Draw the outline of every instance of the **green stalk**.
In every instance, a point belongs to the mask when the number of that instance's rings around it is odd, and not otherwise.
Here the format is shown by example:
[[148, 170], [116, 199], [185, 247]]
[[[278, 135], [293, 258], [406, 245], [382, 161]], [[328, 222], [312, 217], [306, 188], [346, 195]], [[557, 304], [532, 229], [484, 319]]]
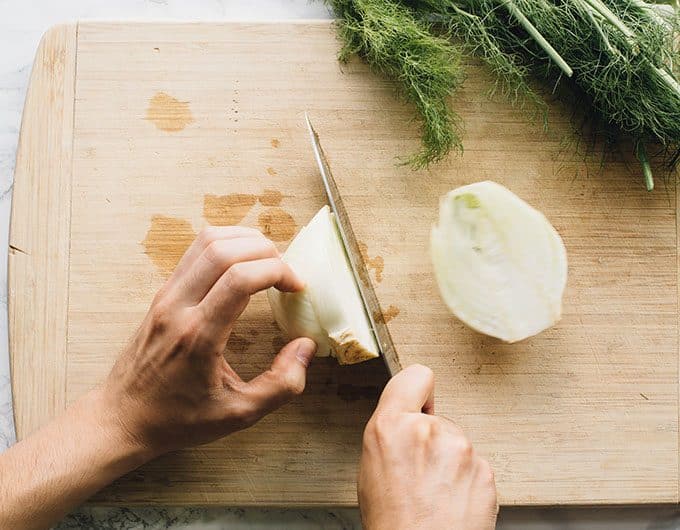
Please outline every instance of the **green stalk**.
[[[605, 20], [606, 20], [622, 32], [628, 38], [631, 49], [635, 54], [635, 46], [633, 45], [636, 38], [635, 33], [618, 17], [605, 5], [599, 0], [583, 0], [599, 13]], [[651, 68], [660, 79], [664, 82], [680, 97], [680, 86], [670, 74], [663, 69], [649, 63]]]
[[[586, 3], [583, 7], [585, 12], [607, 48], [612, 55], [620, 56], [620, 51], [612, 46], [609, 40], [602, 29], [599, 23], [595, 19], [593, 11], [590, 8], [590, 4]], [[582, 4], [588, 0], [579, 0]]]
[[628, 39], [634, 39], [635, 35], [609, 8], [599, 0], [583, 0], [587, 3], [594, 9], [604, 18], [622, 32]]
[[656, 24], [664, 24], [666, 23], [663, 18], [659, 16], [653, 7], [646, 3], [641, 0], [630, 0], [632, 4], [640, 9], [645, 11], [649, 17], [653, 19]]
[[568, 77], [573, 76], [573, 70], [537, 29], [512, 0], [503, 0], [504, 4], [510, 13], [514, 16], [527, 32], [533, 37], [536, 42]]
[[674, 90], [676, 94], [680, 97], [680, 84], [665, 70], [652, 65], [655, 72], [663, 81], [665, 81], [668, 86]]
[[646, 187], [647, 191], [652, 191], [654, 188], [654, 183], [653, 176], [650, 163], [647, 154], [646, 149], [642, 140], [638, 140], [636, 149], [637, 153], [637, 157], [640, 162], [642, 166], [643, 174]]

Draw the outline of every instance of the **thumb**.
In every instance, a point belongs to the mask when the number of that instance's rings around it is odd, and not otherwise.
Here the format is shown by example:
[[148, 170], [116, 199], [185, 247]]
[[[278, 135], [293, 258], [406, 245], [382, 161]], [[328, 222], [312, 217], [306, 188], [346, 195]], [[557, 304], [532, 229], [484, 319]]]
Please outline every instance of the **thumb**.
[[295, 396], [301, 394], [305, 387], [306, 379], [306, 370], [316, 351], [317, 345], [309, 338], [298, 338], [287, 344], [277, 355], [272, 363], [271, 368], [253, 379], [245, 385], [244, 392], [261, 417], [275, 410], [289, 401]]
[[376, 412], [423, 412], [427, 414], [434, 414], [434, 376], [432, 371], [426, 366], [415, 364], [409, 366], [393, 377], [387, 384], [377, 406]]

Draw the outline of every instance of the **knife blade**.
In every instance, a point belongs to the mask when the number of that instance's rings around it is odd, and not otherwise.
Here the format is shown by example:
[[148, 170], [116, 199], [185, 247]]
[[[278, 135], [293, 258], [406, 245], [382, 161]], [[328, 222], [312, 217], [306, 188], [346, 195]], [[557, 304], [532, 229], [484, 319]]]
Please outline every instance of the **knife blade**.
[[374, 334], [379, 351], [390, 375], [393, 376], [402, 369], [400, 361], [380, 306], [346, 210], [326, 157], [320, 143], [319, 136], [312, 125], [307, 112], [305, 117], [315, 157], [322, 179], [330, 207], [335, 216], [336, 221], [346, 254], [350, 263], [351, 269], [363, 303], [364, 309]]

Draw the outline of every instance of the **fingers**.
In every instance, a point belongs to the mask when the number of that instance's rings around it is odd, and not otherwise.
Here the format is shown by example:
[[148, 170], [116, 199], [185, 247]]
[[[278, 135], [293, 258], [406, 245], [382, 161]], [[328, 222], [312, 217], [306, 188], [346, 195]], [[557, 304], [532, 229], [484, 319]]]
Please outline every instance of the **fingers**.
[[185, 272], [198, 256], [200, 256], [207, 246], [214, 241], [235, 239], [240, 238], [247, 237], [251, 238], [256, 237], [264, 238], [264, 236], [260, 231], [253, 228], [238, 226], [208, 226], [201, 231], [186, 251], [178, 263], [173, 273], [171, 280], [182, 275]]
[[434, 414], [434, 377], [432, 371], [425, 366], [416, 364], [406, 368], [391, 379], [384, 389], [375, 413], [423, 412], [429, 414]]
[[263, 237], [240, 237], [237, 242], [232, 239], [215, 240], [209, 243], [188, 267], [178, 279], [179, 293], [182, 300], [193, 305], [199, 303], [219, 278], [231, 267], [236, 263], [278, 257], [279, 253], [275, 245], [269, 240]]
[[295, 274], [290, 267], [279, 258], [269, 258], [254, 261], [242, 262], [232, 265], [217, 281], [199, 304], [207, 318], [216, 324], [222, 326], [226, 323], [231, 323], [243, 312], [251, 296], [257, 292], [273, 286], [282, 291], [293, 292], [304, 289], [304, 284]]
[[251, 405], [255, 411], [252, 420], [254, 421], [275, 410], [289, 401], [295, 396], [301, 394], [305, 387], [306, 381], [306, 370], [316, 351], [316, 344], [309, 338], [299, 338], [286, 345], [275, 358], [269, 370], [259, 375], [244, 386], [242, 392], [244, 397]]

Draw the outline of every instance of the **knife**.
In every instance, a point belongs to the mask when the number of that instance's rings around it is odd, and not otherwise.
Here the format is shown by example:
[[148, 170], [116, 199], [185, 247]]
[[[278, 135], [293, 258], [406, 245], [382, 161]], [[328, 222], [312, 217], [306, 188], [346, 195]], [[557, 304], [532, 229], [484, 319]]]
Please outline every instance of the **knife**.
[[324, 185], [330, 207], [334, 215], [346, 254], [350, 263], [351, 269], [362, 300], [365, 311], [377, 343], [379, 351], [390, 375], [393, 376], [402, 369], [395, 346], [385, 321], [374, 289], [364, 262], [360, 252], [358, 244], [336, 183], [332, 175], [329, 164], [320, 143], [318, 134], [313, 127], [307, 113], [304, 113], [315, 157]]

